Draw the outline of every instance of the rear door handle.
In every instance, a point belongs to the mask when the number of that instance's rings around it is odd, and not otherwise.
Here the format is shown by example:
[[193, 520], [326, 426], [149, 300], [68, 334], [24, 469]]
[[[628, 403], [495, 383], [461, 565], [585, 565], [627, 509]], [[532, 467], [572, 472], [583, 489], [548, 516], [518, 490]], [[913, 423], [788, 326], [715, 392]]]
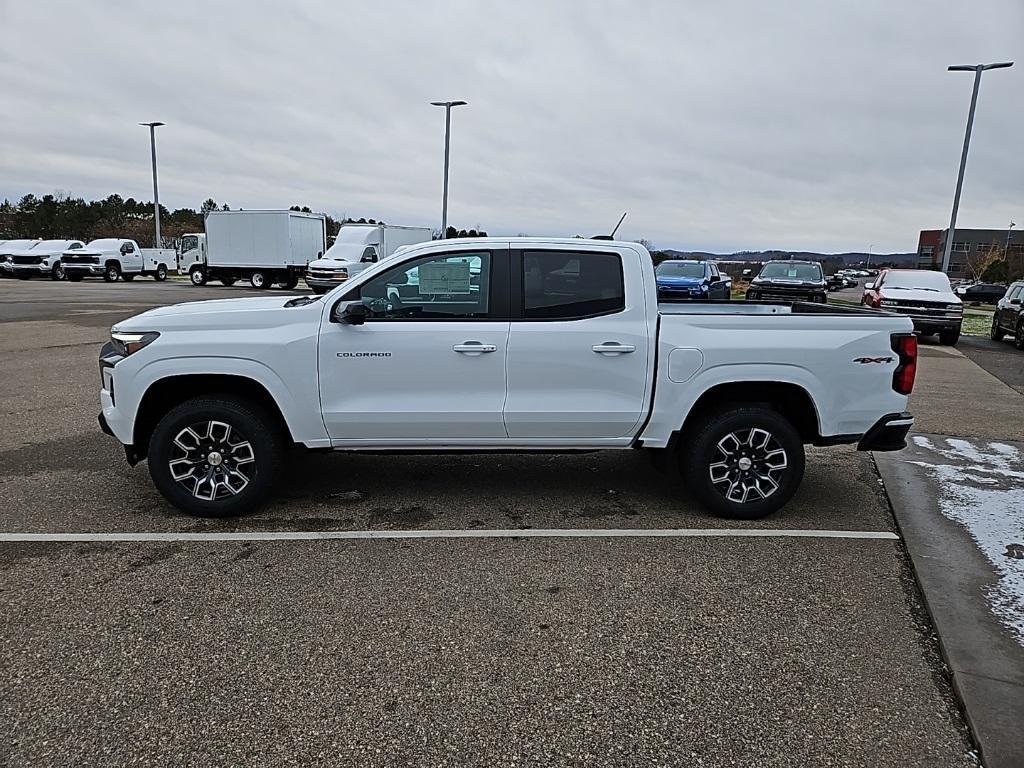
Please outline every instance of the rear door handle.
[[597, 353], [608, 355], [615, 355], [627, 353], [631, 353], [635, 351], [635, 345], [625, 345], [614, 342], [604, 342], [604, 343], [592, 346], [592, 350]]
[[487, 344], [477, 341], [468, 341], [461, 344], [457, 344], [452, 347], [453, 351], [464, 354], [477, 355], [484, 353], [496, 352], [497, 346], [492, 344]]

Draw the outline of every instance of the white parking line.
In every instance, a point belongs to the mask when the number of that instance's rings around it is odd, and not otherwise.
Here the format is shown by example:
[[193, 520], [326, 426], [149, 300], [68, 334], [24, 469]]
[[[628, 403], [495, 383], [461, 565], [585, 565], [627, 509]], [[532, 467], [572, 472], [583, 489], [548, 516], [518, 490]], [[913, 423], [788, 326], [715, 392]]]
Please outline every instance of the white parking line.
[[855, 531], [800, 529], [710, 529], [522, 529], [440, 530], [296, 531], [180, 532], [74, 533], [0, 533], [0, 542], [104, 543], [129, 542], [224, 542], [247, 541], [437, 539], [518, 538], [713, 538], [736, 537], [858, 539], [899, 540], [895, 533], [883, 531]]

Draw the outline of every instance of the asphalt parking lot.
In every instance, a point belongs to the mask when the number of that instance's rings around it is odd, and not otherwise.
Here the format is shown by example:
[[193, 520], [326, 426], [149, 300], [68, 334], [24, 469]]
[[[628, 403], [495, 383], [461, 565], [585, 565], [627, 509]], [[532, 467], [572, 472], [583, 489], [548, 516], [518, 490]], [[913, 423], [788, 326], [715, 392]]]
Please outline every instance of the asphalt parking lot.
[[[0, 280], [0, 352], [5, 375], [0, 394], [0, 533], [251, 532], [517, 530], [523, 535], [494, 538], [32, 543], [0, 541], [0, 765], [249, 764], [272, 765], [779, 765], [968, 766], [978, 764], [926, 611], [871, 456], [846, 449], [810, 450], [805, 484], [791, 504], [769, 520], [738, 524], [709, 517], [636, 453], [561, 456], [300, 456], [281, 495], [256, 516], [232, 521], [196, 520], [169, 507], [152, 487], [144, 466], [128, 469], [119, 446], [97, 429], [98, 348], [114, 321], [156, 305], [252, 293], [246, 289], [137, 281], [131, 284], [23, 282]], [[802, 536], [530, 537], [528, 532], [725, 528], [810, 533]], [[853, 531], [871, 538], [833, 538], [828, 531]]]

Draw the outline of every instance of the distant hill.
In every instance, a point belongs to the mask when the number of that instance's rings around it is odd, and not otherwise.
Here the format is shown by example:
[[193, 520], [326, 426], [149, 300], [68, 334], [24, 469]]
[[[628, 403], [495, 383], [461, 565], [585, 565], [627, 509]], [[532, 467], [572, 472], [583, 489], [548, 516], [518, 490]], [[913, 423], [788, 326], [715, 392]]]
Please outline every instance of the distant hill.
[[[791, 258], [824, 262], [828, 261], [849, 264], [863, 263], [867, 261], [869, 253], [851, 252], [829, 254], [814, 252], [772, 250], [756, 251], [746, 251], [723, 254], [699, 251], [682, 251], [671, 249], [664, 249], [659, 252], [670, 258], [691, 259], [709, 259], [738, 262], [760, 262], [776, 259], [786, 259]], [[870, 253], [871, 264], [895, 264], [901, 266], [914, 266], [916, 253]]]

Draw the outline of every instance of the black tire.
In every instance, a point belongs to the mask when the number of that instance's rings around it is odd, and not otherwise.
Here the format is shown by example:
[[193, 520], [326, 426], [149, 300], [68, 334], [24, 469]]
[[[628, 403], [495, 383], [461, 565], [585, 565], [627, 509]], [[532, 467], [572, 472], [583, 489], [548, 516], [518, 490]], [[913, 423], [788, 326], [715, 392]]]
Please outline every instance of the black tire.
[[121, 270], [119, 264], [113, 262], [106, 265], [103, 275], [104, 281], [110, 283], [116, 282], [121, 275]]
[[232, 277], [221, 277], [219, 279], [222, 284], [229, 287], [235, 284], [238, 278]]
[[998, 316], [994, 312], [993, 316], [992, 325], [990, 332], [990, 338], [994, 341], [1000, 341], [1005, 337], [1005, 332], [998, 323]]
[[153, 276], [156, 281], [161, 282], [165, 281], [168, 275], [168, 271], [166, 266], [162, 264], [159, 264]]
[[269, 288], [271, 284], [271, 281], [269, 277], [265, 272], [259, 271], [255, 271], [250, 274], [249, 281], [252, 288], [260, 290]]
[[83, 279], [83, 275], [79, 274], [69, 273], [66, 275], [66, 279], [71, 282], [81, 282]]
[[1018, 321], [1015, 331], [1014, 344], [1016, 349], [1024, 351], [1024, 318]]
[[[190, 514], [207, 517], [230, 517], [252, 512], [264, 503], [272, 492], [284, 459], [284, 439], [273, 419], [259, 406], [249, 401], [228, 396], [210, 395], [189, 400], [170, 410], [158, 423], [149, 441], [148, 466], [154, 485], [170, 503]], [[181, 447], [181, 443], [195, 449], [188, 451]], [[216, 459], [216, 464], [208, 462], [211, 457]], [[232, 458], [244, 459], [234, 464]]]
[[193, 267], [190, 271], [189, 275], [191, 283], [196, 286], [202, 286], [206, 284], [207, 280], [207, 275], [205, 270], [201, 267]]
[[[734, 519], [754, 519], [764, 517], [780, 509], [795, 493], [803, 477], [805, 462], [803, 442], [797, 431], [788, 420], [775, 411], [763, 407], [739, 405], [710, 413], [688, 429], [683, 438], [685, 447], [680, 450], [681, 474], [686, 486], [698, 501], [716, 515]], [[735, 449], [728, 454], [722, 443]], [[741, 491], [746, 501], [735, 498]], [[762, 441], [761, 432], [768, 435]], [[752, 491], [758, 498], [749, 497]]]
[[298, 285], [299, 277], [294, 274], [290, 274], [278, 283], [280, 287], [286, 290], [292, 290]]
[[940, 344], [948, 346], [955, 346], [960, 338], [960, 328], [952, 331], [940, 331], [938, 335]]
[[65, 279], [65, 273], [63, 268], [61, 264], [58, 262], [53, 265], [51, 269], [50, 276], [51, 280], [56, 281], [61, 281]]
[[328, 289], [320, 287], [311, 287], [312, 292], [317, 295], [322, 295], [327, 292]]
[[122, 275], [122, 279], [128, 282], [130, 282], [134, 280], [136, 276], [135, 274], [127, 273], [123, 274]]

